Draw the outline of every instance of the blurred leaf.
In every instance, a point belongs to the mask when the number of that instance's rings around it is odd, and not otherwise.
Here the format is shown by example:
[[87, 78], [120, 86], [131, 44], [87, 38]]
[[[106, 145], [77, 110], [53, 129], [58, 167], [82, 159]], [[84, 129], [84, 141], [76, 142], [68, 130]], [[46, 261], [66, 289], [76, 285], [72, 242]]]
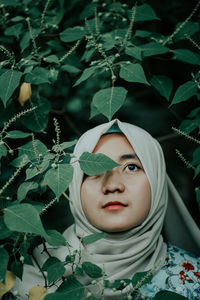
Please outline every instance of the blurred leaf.
[[15, 36], [18, 40], [21, 33], [22, 33], [22, 29], [23, 25], [22, 23], [17, 23], [19, 24], [16, 24], [7, 28], [4, 33], [6, 34], [4, 35], [13, 36]]
[[120, 166], [116, 162], [111, 159], [103, 154], [99, 153], [100, 154], [95, 154], [87, 152], [85, 152], [80, 156], [79, 160], [80, 166], [83, 172], [88, 175], [90, 176], [94, 176], [102, 173], [115, 167]]
[[74, 275], [69, 275], [63, 283], [58, 288], [56, 293], [50, 294], [45, 297], [45, 300], [64, 300], [68, 299], [73, 300], [79, 300], [83, 297], [85, 288], [84, 287], [75, 277]]
[[7, 132], [7, 133], [5, 137], [8, 138], [14, 139], [25, 138], [32, 135], [30, 134], [32, 133], [23, 132], [18, 130], [15, 130], [11, 131]]
[[62, 70], [67, 72], [76, 74], [81, 72], [81, 70], [75, 66], [67, 64], [63, 65], [61, 68]]
[[105, 237], [105, 232], [99, 232], [101, 233], [97, 233], [91, 234], [87, 236], [83, 237], [83, 238], [82, 240], [85, 245], [88, 245], [95, 242], [96, 241]]
[[63, 235], [57, 231], [55, 230], [47, 230], [47, 235], [46, 240], [50, 245], [55, 246], [64, 246], [66, 245], [66, 241]]
[[49, 113], [51, 108], [51, 104], [50, 103], [46, 98], [41, 97], [33, 104], [37, 106], [37, 108], [32, 112], [28, 115], [21, 118], [21, 122], [30, 130], [34, 132], [40, 132], [47, 128], [48, 120], [49, 120], [48, 115]]
[[199, 147], [196, 149], [195, 150], [193, 153], [193, 157], [192, 164], [195, 165], [200, 164], [200, 147]]
[[1, 257], [0, 264], [0, 282], [3, 281], [1, 282], [5, 283], [5, 279], [7, 267], [8, 265], [9, 257], [8, 253], [4, 248], [0, 248], [0, 259]]
[[200, 206], [200, 189], [198, 188], [195, 189], [197, 201], [199, 208]]
[[17, 0], [0, 0], [0, 5], [15, 7], [19, 5], [20, 5], [20, 2], [19, 4]]
[[6, 104], [9, 99], [12, 95], [15, 90], [18, 86], [20, 82], [21, 77], [23, 73], [21, 72], [16, 71], [12, 70], [7, 70], [7, 71], [3, 73], [0, 77], [0, 88], [1, 86], [0, 93], [0, 97], [2, 100], [5, 107], [6, 105]]
[[92, 76], [97, 68], [98, 67], [94, 66], [92, 67], [86, 68], [83, 72], [79, 79], [75, 82], [74, 86], [76, 86], [80, 84], [82, 82], [86, 80], [91, 76]]
[[130, 45], [126, 47], [125, 52], [126, 54], [131, 56], [139, 60], [142, 60], [142, 52], [141, 48], [134, 45]]
[[65, 192], [69, 185], [72, 180], [73, 176], [73, 168], [71, 165], [67, 164], [57, 164], [55, 168], [51, 168], [45, 175], [44, 180], [51, 189], [55, 194], [58, 199], [62, 194], [64, 192]]
[[50, 55], [48, 56], [43, 58], [44, 60], [45, 61], [49, 63], [52, 63], [59, 64], [59, 60], [57, 56], [55, 55]]
[[143, 69], [141, 65], [139, 64], [129, 64], [121, 63], [120, 73], [120, 77], [129, 82], [134, 82], [143, 83], [149, 85], [148, 81], [147, 80]]
[[156, 75], [151, 78], [151, 83], [154, 88], [164, 97], [168, 100], [169, 100], [172, 90], [173, 86], [173, 82], [172, 81], [169, 77], [162, 75]]
[[82, 264], [82, 268], [85, 272], [86, 274], [92, 278], [98, 278], [102, 276], [103, 276], [103, 272], [101, 268], [98, 266], [90, 262], [83, 262]]
[[173, 52], [176, 59], [187, 63], [196, 65], [200, 65], [200, 55], [189, 50], [185, 49], [175, 49], [177, 50], [172, 50], [172, 52]]
[[200, 163], [195, 169], [195, 173], [194, 178], [196, 178], [200, 173]]
[[179, 294], [173, 292], [171, 291], [163, 290], [161, 291], [160, 291], [155, 295], [154, 300], [187, 300], [189, 299]]
[[[36, 139], [37, 140], [31, 141], [29, 142], [19, 148], [19, 156], [26, 155], [28, 155], [27, 156], [29, 160], [35, 162], [39, 157], [39, 153], [42, 157], [43, 156], [47, 153], [47, 149], [46, 145], [44, 145], [41, 141]], [[34, 147], [33, 145], [34, 142]], [[36, 154], [35, 152], [36, 150]]]
[[9, 237], [12, 233], [12, 231], [11, 231], [6, 227], [4, 222], [3, 219], [0, 219], [0, 239], [4, 239]]
[[4, 156], [8, 155], [7, 154], [7, 149], [4, 144], [1, 144], [0, 147], [0, 159]]
[[44, 83], [50, 83], [49, 76], [49, 70], [41, 67], [35, 67], [32, 71], [25, 76], [25, 81], [34, 84], [38, 85]]
[[133, 287], [137, 286], [138, 284], [139, 286], [138, 288], [145, 284], [150, 283], [153, 277], [153, 275], [148, 273], [151, 271], [147, 271], [145, 272], [141, 272], [135, 273], [131, 280], [132, 282]]
[[145, 57], [149, 56], [165, 54], [165, 53], [169, 52], [169, 49], [165, 47], [158, 43], [154, 42], [149, 42], [151, 43], [144, 44], [140, 46], [140, 48], [142, 51], [142, 55]]
[[52, 265], [56, 263], [61, 262], [57, 257], [54, 257], [52, 256], [48, 258], [42, 266], [41, 270], [43, 271], [47, 271], [48, 268]]
[[[200, 27], [199, 23], [195, 22], [187, 21], [189, 22], [186, 22], [179, 32], [178, 31], [174, 37], [175, 41], [180, 40], [186, 39], [186, 37], [185, 35], [187, 35], [191, 36], [195, 33], [199, 31]], [[182, 24], [182, 22], [180, 22], [176, 24], [175, 30], [176, 32], [176, 29], [180, 27]]]
[[17, 261], [13, 261], [11, 264], [11, 270], [16, 276], [22, 280], [23, 272], [23, 264], [21, 262]]
[[99, 113], [101, 113], [106, 116], [110, 121], [112, 117], [119, 109], [123, 104], [125, 100], [127, 92], [126, 88], [120, 87], [111, 87], [113, 88], [109, 88], [103, 89], [97, 92], [93, 97], [92, 103], [98, 109]]
[[28, 192], [34, 189], [37, 189], [38, 187], [38, 183], [31, 181], [33, 182], [23, 182], [19, 187], [17, 191], [17, 195], [18, 201], [23, 201], [21, 200], [25, 199], [26, 196]]
[[83, 38], [86, 34], [86, 32], [84, 28], [85, 27], [75, 26], [77, 27], [69, 28], [65, 29], [64, 31], [60, 33], [60, 39], [64, 42], [71, 42], [76, 41]]
[[[150, 5], [146, 4], [143, 4], [139, 6], [138, 5], [136, 9], [135, 22], [142, 21], [155, 20], [159, 20], [159, 19], [156, 14], [155, 12]], [[132, 12], [130, 10], [129, 14], [129, 18], [131, 18], [131, 16]]]
[[59, 150], [60, 151], [64, 150], [73, 146], [77, 143], [77, 140], [72, 140], [74, 141], [64, 142], [59, 145], [59, 147], [56, 145], [54, 145], [52, 149], [55, 151]]
[[194, 95], [195, 95], [198, 89], [197, 85], [196, 83], [192, 81], [189, 81], [183, 84], [184, 85], [179, 86], [175, 93], [174, 97], [173, 97], [171, 105], [179, 103], [187, 100]]
[[57, 262], [52, 265], [50, 265], [47, 269], [47, 275], [48, 283], [49, 285], [63, 276], [65, 272], [65, 268], [62, 262]]

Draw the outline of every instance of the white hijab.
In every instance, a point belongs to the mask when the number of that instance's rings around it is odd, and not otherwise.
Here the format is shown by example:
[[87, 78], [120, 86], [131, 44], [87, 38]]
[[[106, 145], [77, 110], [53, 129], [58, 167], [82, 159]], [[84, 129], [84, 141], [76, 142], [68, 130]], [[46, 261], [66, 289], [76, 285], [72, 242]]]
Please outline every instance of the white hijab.
[[[158, 142], [148, 133], [144, 130], [136, 126], [116, 120], [98, 126], [90, 130], [83, 134], [76, 145], [74, 152], [75, 157], [72, 161], [77, 160], [83, 152], [92, 152], [101, 136], [106, 133], [115, 122], [126, 137], [134, 149], [142, 164], [150, 183], [152, 196], [151, 208], [148, 217], [141, 225], [126, 232], [114, 233], [107, 234], [104, 238], [90, 245], [82, 252], [83, 260], [92, 262], [102, 267], [107, 275], [107, 279], [112, 280], [127, 278], [131, 278], [136, 272], [146, 271], [152, 269], [156, 271], [161, 267], [165, 259], [167, 247], [163, 240], [161, 233], [168, 204], [169, 193], [171, 198], [169, 212], [171, 214], [178, 212], [180, 224], [176, 224], [176, 216], [173, 217], [172, 227], [170, 226], [171, 220], [168, 213], [167, 221], [165, 225], [166, 231], [165, 235], [168, 240], [181, 247], [183, 242], [180, 237], [177, 244], [176, 242], [177, 236], [181, 236], [182, 230], [189, 231], [190, 241], [193, 234], [195, 246], [191, 244], [188, 250], [200, 250], [200, 239], [199, 230], [184, 205], [180, 197], [166, 174], [165, 162], [162, 150]], [[101, 232], [89, 223], [82, 209], [80, 197], [80, 190], [83, 177], [83, 173], [77, 162], [74, 167], [74, 175], [72, 183], [70, 185], [70, 197], [72, 201], [70, 206], [75, 222], [65, 233], [67, 240], [76, 248], [80, 242], [79, 238], [94, 233]], [[107, 293], [106, 299], [112, 298], [112, 293]], [[181, 228], [185, 222], [187, 218], [187, 225], [183, 228]], [[176, 225], [178, 230], [178, 235], [176, 235]], [[174, 208], [171, 210], [171, 202]], [[91, 283], [86, 280], [85, 284]]]

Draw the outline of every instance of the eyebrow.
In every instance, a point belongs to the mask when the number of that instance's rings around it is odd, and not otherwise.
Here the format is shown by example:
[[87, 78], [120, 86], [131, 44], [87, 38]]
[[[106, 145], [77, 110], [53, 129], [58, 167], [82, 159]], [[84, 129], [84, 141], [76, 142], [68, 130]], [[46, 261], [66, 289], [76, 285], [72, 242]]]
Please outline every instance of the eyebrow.
[[138, 156], [136, 155], [138, 154], [132, 153], [130, 154], [124, 154], [119, 157], [119, 161], [123, 161], [127, 159], [135, 159], [139, 160]]

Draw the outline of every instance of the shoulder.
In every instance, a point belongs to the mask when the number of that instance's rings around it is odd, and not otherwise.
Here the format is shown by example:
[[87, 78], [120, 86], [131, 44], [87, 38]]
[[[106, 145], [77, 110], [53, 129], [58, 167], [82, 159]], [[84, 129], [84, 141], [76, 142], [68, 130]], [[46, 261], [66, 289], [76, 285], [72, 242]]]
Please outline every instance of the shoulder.
[[184, 296], [190, 299], [200, 299], [200, 258], [184, 250], [173, 245], [169, 244], [167, 250], [167, 254], [164, 265], [162, 267], [154, 276], [151, 283], [145, 286], [141, 289], [141, 293], [151, 298], [158, 292], [161, 290], [165, 290], [172, 291], [179, 294]]

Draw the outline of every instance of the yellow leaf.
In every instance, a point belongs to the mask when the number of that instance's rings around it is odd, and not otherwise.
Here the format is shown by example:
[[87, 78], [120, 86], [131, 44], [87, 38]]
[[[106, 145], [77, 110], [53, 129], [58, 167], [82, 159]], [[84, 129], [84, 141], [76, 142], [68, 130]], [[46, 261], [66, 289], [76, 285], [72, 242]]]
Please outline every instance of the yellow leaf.
[[23, 82], [20, 87], [19, 98], [19, 102], [21, 106], [24, 106], [25, 101], [29, 99], [31, 96], [31, 84], [29, 83]]
[[10, 271], [7, 270], [6, 272], [5, 285], [0, 282], [0, 298], [14, 286], [16, 279], [15, 275]]
[[44, 298], [48, 293], [47, 289], [41, 286], [33, 286], [29, 291], [29, 300], [43, 300]]

